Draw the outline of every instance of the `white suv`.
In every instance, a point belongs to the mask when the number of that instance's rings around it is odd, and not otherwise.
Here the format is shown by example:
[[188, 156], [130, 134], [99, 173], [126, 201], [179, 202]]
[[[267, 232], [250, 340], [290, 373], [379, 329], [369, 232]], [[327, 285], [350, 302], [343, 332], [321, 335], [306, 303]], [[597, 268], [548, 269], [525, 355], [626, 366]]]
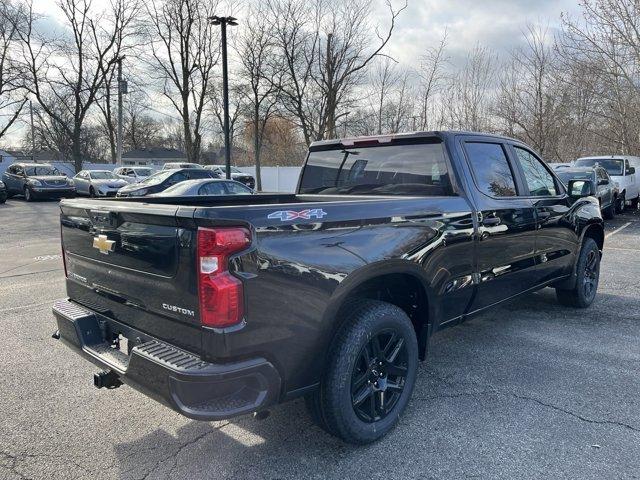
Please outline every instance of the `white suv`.
[[619, 155], [610, 156], [584, 157], [575, 161], [574, 165], [578, 167], [591, 167], [598, 165], [606, 169], [613, 181], [616, 182], [619, 188], [619, 195], [620, 201], [617, 206], [617, 213], [622, 213], [626, 204], [630, 204], [633, 210], [637, 209], [640, 198], [640, 177], [636, 173], [636, 169], [640, 168], [640, 157]]

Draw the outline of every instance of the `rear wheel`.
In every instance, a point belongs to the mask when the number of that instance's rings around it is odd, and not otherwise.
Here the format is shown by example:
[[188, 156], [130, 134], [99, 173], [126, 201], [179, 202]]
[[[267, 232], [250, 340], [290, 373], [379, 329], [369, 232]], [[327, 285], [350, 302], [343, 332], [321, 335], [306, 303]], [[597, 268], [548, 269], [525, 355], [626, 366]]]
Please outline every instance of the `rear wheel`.
[[394, 305], [378, 301], [366, 300], [355, 305], [335, 339], [328, 355], [329, 363], [318, 390], [307, 398], [307, 404], [315, 421], [325, 430], [349, 443], [364, 444], [374, 442], [385, 435], [394, 427], [405, 408], [412, 393], [417, 373], [418, 351], [416, 335], [410, 320], [404, 311]]
[[556, 295], [560, 304], [577, 308], [585, 308], [591, 305], [596, 295], [599, 280], [600, 262], [600, 251], [595, 241], [591, 238], [587, 237], [584, 241], [576, 266], [576, 281], [573, 289], [564, 289], [556, 288]]

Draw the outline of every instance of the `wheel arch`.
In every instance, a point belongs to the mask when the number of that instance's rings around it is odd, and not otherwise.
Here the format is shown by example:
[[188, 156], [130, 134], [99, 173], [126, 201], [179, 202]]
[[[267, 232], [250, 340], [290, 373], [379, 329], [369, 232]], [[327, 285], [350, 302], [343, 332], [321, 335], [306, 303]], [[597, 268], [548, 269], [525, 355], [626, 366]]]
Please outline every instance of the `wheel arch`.
[[585, 227], [582, 233], [580, 241], [580, 247], [584, 242], [585, 238], [592, 238], [597, 244], [601, 254], [603, 250], [604, 246], [604, 227], [602, 222], [592, 222]]
[[331, 342], [342, 325], [346, 316], [346, 312], [352, 302], [361, 299], [372, 299], [384, 301], [397, 306], [403, 310], [411, 320], [415, 330], [418, 341], [420, 358], [424, 360], [427, 352], [428, 340], [432, 330], [433, 320], [436, 314], [434, 296], [430, 289], [428, 280], [423, 269], [419, 265], [407, 260], [391, 260], [369, 264], [353, 272], [343, 280], [332, 296], [323, 316], [325, 321], [333, 325], [328, 341]]

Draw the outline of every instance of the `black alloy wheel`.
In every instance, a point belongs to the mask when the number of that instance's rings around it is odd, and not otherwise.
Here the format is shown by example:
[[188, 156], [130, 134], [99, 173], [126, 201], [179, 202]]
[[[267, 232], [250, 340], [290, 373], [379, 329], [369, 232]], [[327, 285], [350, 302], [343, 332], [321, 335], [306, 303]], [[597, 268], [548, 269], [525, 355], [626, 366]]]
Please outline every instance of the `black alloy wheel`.
[[351, 392], [353, 408], [358, 418], [369, 423], [381, 420], [395, 407], [404, 389], [407, 373], [407, 353], [404, 339], [396, 334], [393, 330], [385, 330], [373, 336], [360, 352], [351, 380]]
[[587, 254], [583, 276], [583, 286], [585, 299], [592, 301], [597, 289], [599, 277], [599, 254], [597, 250], [590, 250]]

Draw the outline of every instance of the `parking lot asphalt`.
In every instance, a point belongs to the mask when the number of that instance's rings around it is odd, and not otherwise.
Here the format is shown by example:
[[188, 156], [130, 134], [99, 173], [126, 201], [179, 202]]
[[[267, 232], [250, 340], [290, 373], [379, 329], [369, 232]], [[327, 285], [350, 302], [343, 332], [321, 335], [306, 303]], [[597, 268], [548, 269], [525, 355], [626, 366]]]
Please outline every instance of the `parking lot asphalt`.
[[529, 295], [433, 336], [428, 360], [421, 365], [413, 398], [398, 427], [382, 441], [367, 447], [346, 446], [313, 426], [301, 400], [277, 407], [265, 421], [246, 417], [224, 422], [196, 422], [183, 417], [126, 386], [112, 391], [94, 389], [91, 378], [97, 369], [50, 336], [56, 327], [51, 312], [52, 301], [65, 295], [60, 251], [57, 201], [29, 203], [13, 198], [0, 209], [0, 478], [242, 479], [469, 478], [638, 478], [640, 474], [640, 215], [628, 213], [608, 223], [599, 293], [594, 305], [585, 311], [558, 306], [551, 288]]

